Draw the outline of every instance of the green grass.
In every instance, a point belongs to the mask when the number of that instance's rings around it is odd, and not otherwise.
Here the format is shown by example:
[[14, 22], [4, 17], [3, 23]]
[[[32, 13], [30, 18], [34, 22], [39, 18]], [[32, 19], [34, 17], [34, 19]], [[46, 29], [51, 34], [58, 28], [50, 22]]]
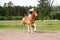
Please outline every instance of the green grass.
[[[38, 20], [36, 21], [37, 29], [38, 30], [60, 30], [60, 20], [46, 20], [42, 21]], [[3, 21], [5, 20], [0, 20], [0, 29], [27, 29], [27, 27], [21, 27], [20, 25], [21, 21], [19, 20], [7, 20]]]

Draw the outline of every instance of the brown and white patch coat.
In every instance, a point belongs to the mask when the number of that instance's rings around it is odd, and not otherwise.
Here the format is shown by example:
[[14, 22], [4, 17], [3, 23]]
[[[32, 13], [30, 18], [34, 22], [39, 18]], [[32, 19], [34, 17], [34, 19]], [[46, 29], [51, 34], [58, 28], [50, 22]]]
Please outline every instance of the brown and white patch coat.
[[32, 13], [29, 13], [29, 15], [23, 18], [22, 23], [21, 21], [21, 25], [27, 25], [28, 27], [28, 32], [30, 32], [31, 31], [32, 33], [32, 23], [34, 26], [34, 31], [36, 31], [36, 27], [35, 20], [35, 16], [37, 16], [37, 14], [36, 10], [32, 9], [31, 9], [28, 11]]

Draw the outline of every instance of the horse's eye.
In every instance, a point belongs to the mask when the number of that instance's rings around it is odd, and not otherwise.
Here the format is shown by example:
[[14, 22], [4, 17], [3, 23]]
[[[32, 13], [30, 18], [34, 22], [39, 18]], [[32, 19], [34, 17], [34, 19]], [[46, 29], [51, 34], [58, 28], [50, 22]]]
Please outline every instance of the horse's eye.
[[32, 14], [32, 11], [28, 12], [31, 14]]

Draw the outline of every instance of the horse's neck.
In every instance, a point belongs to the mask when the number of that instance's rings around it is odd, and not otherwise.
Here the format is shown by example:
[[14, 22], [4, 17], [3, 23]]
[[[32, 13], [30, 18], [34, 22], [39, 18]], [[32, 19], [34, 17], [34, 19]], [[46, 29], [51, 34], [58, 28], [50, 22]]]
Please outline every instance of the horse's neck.
[[32, 19], [34, 19], [36, 17], [32, 14], [27, 15]]
[[32, 17], [35, 18], [34, 12], [35, 14], [34, 10], [32, 13]]

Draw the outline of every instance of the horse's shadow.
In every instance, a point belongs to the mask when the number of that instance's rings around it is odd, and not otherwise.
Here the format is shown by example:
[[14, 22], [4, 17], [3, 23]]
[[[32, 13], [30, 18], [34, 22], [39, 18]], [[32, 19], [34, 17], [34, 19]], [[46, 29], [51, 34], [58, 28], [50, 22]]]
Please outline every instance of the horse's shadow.
[[58, 33], [55, 31], [33, 31], [36, 33]]

